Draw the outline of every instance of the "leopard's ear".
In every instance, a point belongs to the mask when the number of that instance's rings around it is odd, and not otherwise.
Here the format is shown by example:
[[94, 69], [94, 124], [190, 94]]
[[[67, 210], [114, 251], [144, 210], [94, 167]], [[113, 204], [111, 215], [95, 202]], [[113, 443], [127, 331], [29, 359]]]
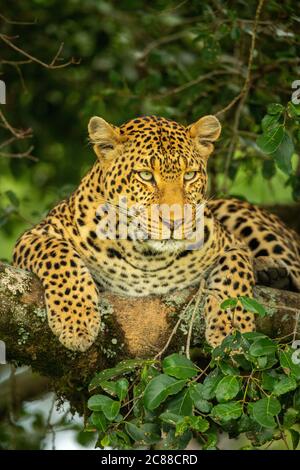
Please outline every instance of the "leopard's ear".
[[214, 148], [213, 142], [219, 138], [221, 131], [221, 125], [219, 121], [214, 115], [208, 115], [201, 118], [187, 128], [189, 135], [192, 139], [195, 139], [195, 143], [199, 151], [203, 157], [207, 157], [210, 155]]
[[88, 126], [89, 137], [90, 141], [94, 146], [94, 150], [96, 154], [99, 158], [108, 157], [111, 152], [113, 151], [120, 141], [120, 133], [118, 128], [106, 122], [102, 117], [95, 116], [90, 119]]

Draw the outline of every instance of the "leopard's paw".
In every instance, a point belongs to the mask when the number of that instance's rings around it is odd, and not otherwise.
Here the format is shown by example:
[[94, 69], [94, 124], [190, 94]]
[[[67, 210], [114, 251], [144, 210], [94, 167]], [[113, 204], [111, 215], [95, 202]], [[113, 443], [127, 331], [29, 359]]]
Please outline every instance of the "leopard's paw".
[[284, 264], [281, 259], [274, 259], [270, 256], [271, 257], [259, 257], [254, 259], [255, 275], [256, 279], [256, 283], [261, 285], [268, 286], [275, 288], [288, 290], [291, 288], [291, 284], [292, 280], [287, 268]]
[[218, 347], [222, 342], [224, 338], [232, 333], [233, 329], [231, 321], [228, 321], [227, 317], [222, 318], [218, 317], [214, 318], [210, 318], [206, 326], [205, 336], [208, 343], [210, 345], [214, 348]]
[[98, 335], [100, 328], [100, 311], [92, 304], [90, 305], [83, 305], [77, 313], [72, 313], [72, 309], [70, 307], [70, 312], [65, 312], [51, 309], [50, 314], [48, 317], [49, 325], [53, 333], [58, 337], [60, 342], [67, 348], [71, 350], [85, 352], [95, 341]]

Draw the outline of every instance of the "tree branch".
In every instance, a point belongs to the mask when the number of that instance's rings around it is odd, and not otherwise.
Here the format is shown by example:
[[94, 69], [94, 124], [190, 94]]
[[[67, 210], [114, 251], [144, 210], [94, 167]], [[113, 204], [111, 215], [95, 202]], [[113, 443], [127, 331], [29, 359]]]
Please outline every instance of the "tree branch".
[[0, 34], [0, 39], [5, 43], [11, 48], [16, 51], [23, 56], [27, 57], [31, 62], [35, 62], [44, 67], [49, 69], [53, 69], [64, 68], [72, 64], [79, 64], [79, 61], [74, 59], [73, 57], [68, 61], [61, 64], [56, 64], [62, 51], [63, 47], [63, 43], [59, 46], [58, 50], [50, 63], [48, 64], [27, 52], [19, 47], [11, 41], [11, 38], [4, 34]]
[[[51, 378], [55, 390], [61, 395], [68, 397], [77, 409], [82, 401], [81, 392], [77, 391], [83, 388], [94, 373], [111, 366], [124, 359], [131, 357], [143, 357], [152, 358], [168, 344], [166, 353], [186, 347], [190, 321], [193, 314], [193, 335], [188, 342], [200, 344], [204, 337], [204, 321], [201, 315], [201, 307], [195, 316], [193, 302], [187, 309], [185, 307], [200, 288], [190, 288], [162, 297], [129, 298], [103, 293], [100, 302], [103, 320], [102, 331], [94, 345], [85, 353], [72, 352], [63, 347], [48, 326], [43, 297], [43, 288], [35, 275], [0, 262], [0, 339], [5, 342], [7, 360], [19, 365], [27, 364], [40, 374]], [[256, 286], [254, 295], [262, 303], [270, 307], [273, 315], [257, 320], [257, 329], [273, 337], [287, 337], [292, 339], [298, 332], [300, 294], [266, 287]], [[168, 343], [168, 341], [179, 316], [184, 314], [179, 327]]]

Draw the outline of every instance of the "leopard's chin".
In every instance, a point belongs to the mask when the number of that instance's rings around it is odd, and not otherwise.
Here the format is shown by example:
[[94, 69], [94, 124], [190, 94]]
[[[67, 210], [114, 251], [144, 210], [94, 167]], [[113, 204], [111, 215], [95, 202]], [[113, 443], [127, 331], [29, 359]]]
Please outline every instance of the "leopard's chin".
[[154, 240], [148, 239], [150, 240], [144, 241], [144, 243], [151, 251], [160, 253], [165, 252], [176, 252], [185, 249], [186, 245], [186, 240], [167, 239], [159, 240]]

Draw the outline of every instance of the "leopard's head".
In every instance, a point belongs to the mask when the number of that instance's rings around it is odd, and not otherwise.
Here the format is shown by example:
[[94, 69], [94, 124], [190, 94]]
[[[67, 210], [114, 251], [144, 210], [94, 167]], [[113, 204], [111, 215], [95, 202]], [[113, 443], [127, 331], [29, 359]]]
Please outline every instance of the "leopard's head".
[[[198, 208], [204, 203], [207, 186], [207, 161], [221, 132], [221, 125], [216, 117], [209, 115], [186, 127], [161, 117], [141, 117], [130, 121], [120, 127], [113, 126], [100, 117], [92, 117], [89, 123], [89, 136], [99, 161], [101, 185], [106, 203], [113, 207], [119, 207], [122, 200], [127, 205], [129, 216], [139, 218], [140, 226], [152, 240], [185, 239], [190, 230], [195, 228]], [[182, 224], [186, 223], [184, 232]]]

